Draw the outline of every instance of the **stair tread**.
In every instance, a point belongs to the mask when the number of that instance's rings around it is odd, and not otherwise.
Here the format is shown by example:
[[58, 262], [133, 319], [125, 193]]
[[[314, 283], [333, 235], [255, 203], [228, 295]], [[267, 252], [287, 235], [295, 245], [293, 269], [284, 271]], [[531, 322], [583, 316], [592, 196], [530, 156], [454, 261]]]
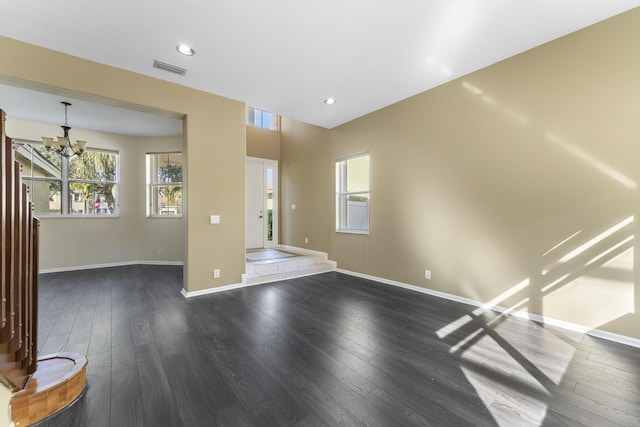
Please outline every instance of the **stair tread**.
[[17, 426], [25, 426], [41, 420], [64, 408], [80, 397], [86, 388], [86, 372], [87, 360], [85, 356], [74, 353], [57, 353], [52, 355], [45, 356], [38, 359], [38, 367], [25, 389], [14, 394], [11, 400], [12, 410], [12, 417]]
[[318, 252], [300, 250], [299, 252], [292, 248], [280, 249], [289, 254], [296, 254], [293, 256], [289, 256], [264, 260], [251, 261], [247, 261], [245, 279], [247, 284], [256, 284], [279, 280], [331, 271], [335, 269], [337, 263], [329, 260], [326, 254]]

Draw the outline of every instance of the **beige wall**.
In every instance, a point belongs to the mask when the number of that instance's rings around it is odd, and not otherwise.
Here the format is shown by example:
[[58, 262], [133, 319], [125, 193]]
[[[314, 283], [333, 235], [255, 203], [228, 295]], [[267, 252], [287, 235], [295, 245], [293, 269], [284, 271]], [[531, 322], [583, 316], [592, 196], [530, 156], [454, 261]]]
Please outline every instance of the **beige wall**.
[[10, 404], [13, 394], [4, 384], [0, 383], [0, 426], [4, 427], [12, 425]]
[[[640, 339], [640, 293], [631, 238], [639, 227], [640, 136], [638, 100], [640, 96], [640, 58], [637, 41], [640, 37], [640, 9], [635, 10], [502, 62], [329, 131], [283, 119], [282, 149], [283, 205], [298, 203], [299, 211], [285, 210], [283, 243], [299, 246], [304, 235], [330, 236], [309, 241], [312, 249], [327, 250], [340, 268], [420, 286], [551, 317]], [[369, 150], [371, 157], [371, 189], [370, 236], [334, 233], [334, 161], [338, 157]], [[432, 270], [432, 280], [424, 279], [424, 269]], [[638, 220], [625, 223], [633, 215]]]
[[[331, 135], [329, 130], [294, 121], [282, 117], [282, 147], [280, 172], [281, 244], [329, 252], [333, 233], [333, 208], [334, 186], [333, 182], [334, 172], [331, 154], [328, 144]], [[309, 244], [305, 244], [305, 237], [308, 237]], [[292, 204], [296, 204], [296, 209], [291, 209]]]
[[[126, 71], [102, 65], [9, 39], [0, 36], [0, 50], [4, 54], [0, 65], [0, 81], [28, 86], [32, 88], [94, 100], [100, 100], [118, 105], [123, 104], [145, 111], [156, 112], [160, 111], [175, 117], [185, 117], [184, 138], [186, 196], [185, 201], [186, 224], [185, 273], [185, 290], [195, 291], [218, 286], [239, 283], [244, 269], [244, 172], [246, 131], [245, 126], [245, 107], [242, 103]], [[209, 224], [210, 214], [221, 214], [221, 224], [214, 226]], [[213, 280], [212, 268], [221, 268], [221, 278]]]
[[264, 129], [249, 125], [246, 125], [246, 155], [250, 157], [269, 159], [279, 161], [281, 156], [281, 149], [280, 132], [267, 129]]
[[135, 205], [138, 230], [138, 259], [156, 261], [185, 261], [184, 253], [185, 245], [185, 218], [146, 218], [146, 206], [139, 201], [145, 201], [146, 187], [146, 170], [145, 157], [147, 153], [182, 151], [183, 147], [182, 137], [146, 137], [144, 138], [136, 138], [135, 145], [137, 152], [135, 168], [136, 174], [136, 183], [138, 195], [138, 200]]

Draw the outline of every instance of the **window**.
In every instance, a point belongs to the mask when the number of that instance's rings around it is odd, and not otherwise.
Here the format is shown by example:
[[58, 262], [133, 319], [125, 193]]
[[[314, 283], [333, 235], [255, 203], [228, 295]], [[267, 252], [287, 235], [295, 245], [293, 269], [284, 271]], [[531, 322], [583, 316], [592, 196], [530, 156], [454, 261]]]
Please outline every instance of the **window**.
[[369, 154], [365, 153], [342, 159], [336, 160], [336, 231], [343, 232], [368, 234], [369, 228]]
[[117, 154], [113, 152], [92, 150], [88, 150], [81, 156], [74, 156], [68, 160], [68, 191], [70, 195], [74, 195], [78, 202], [72, 201], [70, 208], [71, 214], [94, 214], [107, 215], [116, 213], [117, 167]]
[[182, 217], [182, 153], [154, 153], [146, 155], [147, 185], [147, 217]]
[[262, 128], [267, 129], [275, 130], [279, 130], [279, 116], [270, 112], [262, 110], [252, 107], [247, 107], [247, 123], [253, 126]]
[[92, 149], [87, 149], [82, 155], [67, 159], [54, 152], [47, 149], [40, 143], [25, 141], [16, 141], [16, 158], [22, 167], [22, 181], [29, 186], [31, 199], [34, 204], [35, 215], [62, 215], [118, 215], [118, 152]]

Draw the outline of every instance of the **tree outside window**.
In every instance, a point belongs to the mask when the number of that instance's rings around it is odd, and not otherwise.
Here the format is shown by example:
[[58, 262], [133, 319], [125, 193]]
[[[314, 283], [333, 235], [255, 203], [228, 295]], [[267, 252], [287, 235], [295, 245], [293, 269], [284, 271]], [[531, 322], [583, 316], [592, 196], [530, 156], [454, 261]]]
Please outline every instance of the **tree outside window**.
[[22, 167], [22, 180], [29, 186], [31, 199], [34, 204], [34, 212], [38, 215], [117, 215], [118, 163], [118, 152], [89, 149], [81, 155], [67, 159], [52, 151], [48, 150], [40, 143], [28, 141], [15, 141], [16, 158]]
[[82, 156], [71, 158], [69, 162], [69, 193], [74, 196], [71, 208], [73, 213], [111, 214], [115, 212], [116, 206], [116, 178], [117, 166], [116, 157], [112, 152], [86, 151]]
[[182, 216], [182, 182], [183, 176], [182, 153], [154, 153], [146, 155], [147, 167], [147, 216], [154, 217], [171, 217]]

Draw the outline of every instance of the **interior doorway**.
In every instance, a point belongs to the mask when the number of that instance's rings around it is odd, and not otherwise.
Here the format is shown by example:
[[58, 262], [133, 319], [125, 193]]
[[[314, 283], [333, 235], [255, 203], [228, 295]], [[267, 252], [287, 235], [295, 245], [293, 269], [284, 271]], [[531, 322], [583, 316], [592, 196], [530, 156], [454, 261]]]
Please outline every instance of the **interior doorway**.
[[274, 247], [278, 245], [278, 162], [274, 160], [247, 157], [246, 164], [246, 249], [253, 249]]

